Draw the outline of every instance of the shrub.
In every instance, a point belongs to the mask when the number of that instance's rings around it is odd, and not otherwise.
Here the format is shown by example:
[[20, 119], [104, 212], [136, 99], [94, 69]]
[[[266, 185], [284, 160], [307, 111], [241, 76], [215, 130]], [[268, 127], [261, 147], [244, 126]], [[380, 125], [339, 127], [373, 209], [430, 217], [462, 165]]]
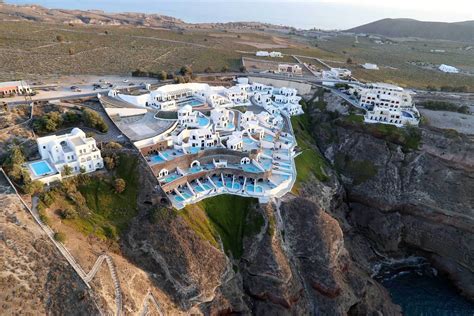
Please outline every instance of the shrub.
[[121, 193], [125, 190], [126, 186], [126, 184], [125, 180], [121, 178], [117, 178], [116, 180], [115, 178], [114, 184], [115, 192], [117, 193]]
[[58, 210], [59, 216], [63, 219], [73, 219], [77, 218], [77, 214], [78, 215], [75, 209], [71, 207], [66, 207], [68, 208]]
[[72, 167], [70, 167], [70, 166], [66, 164], [67, 165], [64, 165], [62, 172], [65, 175], [70, 175], [72, 172]]
[[64, 42], [64, 36], [62, 35], [57, 35], [56, 38], [57, 41], [60, 42]]
[[112, 142], [108, 142], [105, 146], [105, 148], [110, 149], [121, 149], [122, 147], [122, 145], [116, 142], [110, 141]]
[[26, 193], [31, 195], [43, 192], [44, 188], [44, 183], [43, 183], [39, 181], [33, 181], [24, 185], [23, 190]]
[[190, 75], [188, 76], [192, 75], [193, 71], [191, 67], [192, 66], [185, 65], [187, 66], [182, 66], [179, 72], [182, 76], [183, 76]]
[[113, 170], [115, 167], [115, 162], [113, 157], [104, 157], [104, 163], [107, 170]]
[[228, 72], [229, 71], [229, 67], [226, 65], [222, 67], [221, 72]]
[[58, 232], [54, 233], [54, 236], [53, 236], [55, 240], [61, 243], [64, 243], [66, 239], [66, 235], [64, 233], [60, 232]]

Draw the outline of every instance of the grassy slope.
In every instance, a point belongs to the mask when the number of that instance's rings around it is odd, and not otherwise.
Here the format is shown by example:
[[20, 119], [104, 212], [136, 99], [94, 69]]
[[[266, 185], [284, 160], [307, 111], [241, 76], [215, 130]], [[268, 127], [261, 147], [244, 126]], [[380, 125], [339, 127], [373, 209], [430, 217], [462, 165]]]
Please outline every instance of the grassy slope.
[[252, 206], [256, 203], [256, 199], [243, 197], [232, 195], [221, 195], [206, 199], [194, 205], [188, 206], [178, 214], [183, 217], [198, 235], [216, 245], [219, 236], [221, 239], [226, 252], [232, 254], [234, 258], [240, 258], [243, 250], [243, 240], [244, 236], [249, 236], [258, 232], [263, 224], [263, 219], [261, 215], [252, 210]]
[[[303, 103], [305, 114], [300, 116], [295, 116], [291, 118], [292, 124], [298, 145], [302, 151], [302, 153], [296, 157], [295, 161], [297, 172], [297, 178], [293, 190], [297, 191], [301, 184], [309, 180], [313, 176], [314, 176], [321, 181], [326, 181], [328, 177], [324, 170], [326, 163], [324, 159], [316, 149], [313, 138], [310, 134], [310, 125], [311, 127], [310, 117], [308, 113], [310, 107]], [[322, 99], [318, 102], [314, 102], [311, 106], [315, 106], [319, 107], [323, 106], [324, 101]]]
[[79, 185], [79, 190], [86, 200], [88, 208], [93, 212], [88, 218], [78, 218], [70, 221], [83, 231], [89, 233], [93, 233], [100, 237], [115, 237], [128, 226], [129, 222], [137, 213], [138, 176], [136, 172], [137, 168], [137, 161], [135, 157], [131, 156], [121, 155], [119, 165], [116, 171], [116, 177], [123, 178], [126, 182], [126, 187], [125, 191], [119, 194], [114, 192], [112, 183], [112, 179], [106, 179], [98, 177], [89, 177], [83, 184]]

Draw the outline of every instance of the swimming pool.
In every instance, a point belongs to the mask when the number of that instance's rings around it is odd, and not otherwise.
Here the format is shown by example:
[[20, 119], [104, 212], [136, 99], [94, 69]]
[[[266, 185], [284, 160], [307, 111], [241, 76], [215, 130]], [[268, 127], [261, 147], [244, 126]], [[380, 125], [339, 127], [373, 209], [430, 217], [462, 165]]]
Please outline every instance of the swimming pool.
[[264, 137], [264, 140], [269, 142], [273, 142], [273, 137], [270, 135], [266, 134]]
[[153, 155], [151, 156], [150, 157], [150, 161], [153, 165], [154, 164], [160, 163], [166, 161], [158, 155]]
[[38, 161], [40, 162], [35, 162], [30, 164], [30, 166], [36, 176], [42, 176], [50, 173], [54, 171], [53, 170], [46, 161]]
[[413, 115], [410, 113], [405, 111], [401, 111], [402, 115], [402, 116], [410, 118], [413, 118]]
[[199, 126], [202, 127], [207, 127], [205, 126], [209, 125], [209, 119], [205, 117], [199, 117], [198, 120]]
[[183, 102], [182, 104], [183, 106], [188, 105], [193, 106], [191, 107], [196, 107], [204, 105], [204, 103], [203, 102], [196, 99], [191, 99], [191, 100]]
[[164, 182], [167, 183], [171, 182], [176, 179], [180, 177], [180, 176], [176, 174], [172, 174], [163, 179]]
[[211, 187], [206, 183], [204, 185], [203, 183], [203, 187], [206, 189], [204, 190], [211, 190]]
[[188, 169], [188, 173], [196, 173], [202, 170], [203, 169], [199, 166], [196, 166], [192, 167]]
[[257, 173], [262, 172], [259, 168], [252, 164], [248, 164], [246, 165], [242, 165], [242, 169], [247, 172]]
[[253, 142], [253, 140], [247, 137], [244, 137], [243, 140], [244, 143], [248, 144], [252, 144]]

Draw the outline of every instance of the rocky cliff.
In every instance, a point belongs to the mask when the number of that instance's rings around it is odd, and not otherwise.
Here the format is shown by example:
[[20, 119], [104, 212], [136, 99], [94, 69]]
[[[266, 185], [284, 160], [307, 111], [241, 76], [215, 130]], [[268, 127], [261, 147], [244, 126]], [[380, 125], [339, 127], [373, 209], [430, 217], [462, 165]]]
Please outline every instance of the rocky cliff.
[[[314, 128], [314, 136], [327, 159], [332, 163], [339, 172], [342, 183], [346, 190], [349, 209], [343, 216], [349, 223], [348, 235], [359, 235], [348, 240], [351, 249], [358, 249], [368, 257], [377, 257], [370, 248], [374, 248], [376, 253], [389, 257], [402, 257], [411, 254], [417, 254], [425, 256], [442, 271], [447, 272], [466, 296], [474, 299], [474, 256], [472, 252], [474, 243], [474, 145], [471, 138], [451, 131], [436, 130], [425, 127], [421, 128], [419, 149], [409, 150], [402, 145], [392, 141], [391, 137], [380, 137], [380, 134], [364, 131], [349, 124], [338, 124], [339, 119], [329, 120], [325, 114], [314, 112], [312, 117], [321, 124]], [[332, 132], [328, 135], [327, 130], [328, 123]], [[365, 241], [361, 242], [360, 236], [364, 237]]]

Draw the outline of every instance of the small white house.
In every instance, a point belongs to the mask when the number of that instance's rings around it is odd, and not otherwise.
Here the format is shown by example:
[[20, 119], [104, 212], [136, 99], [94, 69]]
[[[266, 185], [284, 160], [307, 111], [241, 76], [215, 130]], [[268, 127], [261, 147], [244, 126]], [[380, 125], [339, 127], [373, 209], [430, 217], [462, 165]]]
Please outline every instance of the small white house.
[[243, 146], [242, 133], [243, 132], [237, 131], [231, 134], [227, 140], [226, 145], [227, 148], [233, 150], [242, 150]]
[[269, 57], [270, 55], [271, 54], [267, 51], [257, 51], [256, 54], [257, 57]]
[[328, 71], [323, 71], [323, 77], [328, 78], [342, 79], [351, 77], [352, 75], [351, 71], [347, 69], [343, 68], [332, 68]]
[[366, 63], [362, 65], [363, 68], [367, 70], [379, 70], [379, 67], [375, 64], [370, 63]]
[[232, 112], [224, 108], [220, 109], [212, 109], [210, 115], [211, 115], [211, 119], [217, 131], [218, 130], [229, 129], [233, 129], [234, 127], [232, 123], [234, 116]]
[[278, 73], [283, 73], [297, 75], [302, 75], [302, 67], [297, 64], [279, 64], [278, 67]]
[[269, 53], [269, 56], [273, 58], [281, 58], [283, 57], [281, 52], [280, 52], [273, 51]]
[[27, 163], [26, 165], [33, 180], [38, 180], [45, 183], [49, 183], [53, 181], [62, 179], [61, 172], [65, 171], [66, 166], [69, 166], [72, 174], [76, 174], [82, 172], [87, 173], [100, 169], [104, 166], [100, 151], [97, 147], [95, 139], [86, 136], [84, 132], [78, 128], [74, 128], [70, 133], [62, 135], [53, 135], [37, 138], [38, 150], [42, 160]]
[[447, 64], [442, 64], [439, 66], [439, 70], [446, 73], [459, 73], [459, 69], [455, 68], [457, 67], [446, 65]]
[[219, 139], [219, 134], [214, 132], [207, 128], [199, 128], [201, 129], [197, 129], [189, 130], [189, 136], [188, 143], [191, 147], [203, 149], [206, 148], [213, 147], [217, 146]]

